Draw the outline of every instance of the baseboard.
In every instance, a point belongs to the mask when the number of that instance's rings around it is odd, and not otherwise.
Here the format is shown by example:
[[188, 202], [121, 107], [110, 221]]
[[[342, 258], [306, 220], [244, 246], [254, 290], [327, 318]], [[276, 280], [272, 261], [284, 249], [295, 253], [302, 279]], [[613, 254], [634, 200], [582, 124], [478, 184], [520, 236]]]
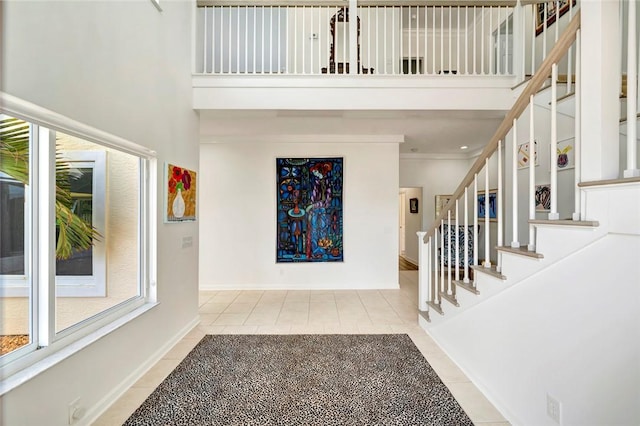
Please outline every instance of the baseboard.
[[279, 284], [231, 284], [207, 285], [200, 285], [199, 290], [204, 291], [234, 290], [251, 291], [259, 291], [270, 290], [274, 291], [293, 290], [327, 290], [331, 291], [336, 290], [386, 290], [399, 288], [399, 282], [385, 284], [376, 284], [372, 285], [367, 283], [351, 285], [344, 285], [328, 284], [324, 285], [300, 283], [287, 285], [278, 283]]
[[130, 388], [170, 350], [177, 343], [200, 323], [200, 319], [198, 315], [163, 345], [142, 364], [137, 368], [118, 385], [95, 405], [86, 411], [85, 417], [75, 424], [79, 426], [91, 425], [114, 403]]
[[459, 364], [450, 354], [450, 352], [447, 347], [432, 334], [429, 330], [422, 326], [423, 330], [427, 333], [446, 355], [466, 376], [501, 414], [513, 425], [521, 425], [523, 424], [511, 410], [509, 410], [505, 404], [491, 392], [490, 388], [485, 385], [482, 380], [478, 379], [479, 378], [463, 365]]

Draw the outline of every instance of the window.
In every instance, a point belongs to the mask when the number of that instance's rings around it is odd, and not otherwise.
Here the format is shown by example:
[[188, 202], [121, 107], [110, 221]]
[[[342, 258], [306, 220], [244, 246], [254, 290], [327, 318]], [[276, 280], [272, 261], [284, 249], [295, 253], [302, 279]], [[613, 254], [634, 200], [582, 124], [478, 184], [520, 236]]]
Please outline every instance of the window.
[[[25, 260], [24, 256], [25, 238], [24, 226], [27, 212], [25, 208], [25, 185], [5, 173], [0, 172], [0, 191], [2, 199], [2, 218], [6, 219], [2, 224], [1, 242], [2, 254], [0, 261], [0, 296], [9, 297], [27, 297], [29, 289], [25, 274]], [[105, 179], [106, 153], [102, 151], [59, 151], [61, 163], [68, 167], [67, 176], [71, 199], [71, 212], [102, 233], [105, 228]], [[56, 260], [56, 291], [59, 296], [76, 297], [106, 296], [105, 279], [105, 247], [104, 240], [96, 239], [91, 246], [83, 250], [76, 250], [67, 258]], [[56, 238], [60, 237], [60, 226], [56, 225]], [[11, 235], [8, 230], [16, 230]]]
[[[148, 177], [155, 168], [155, 160], [151, 151], [66, 118], [55, 116], [56, 122], [36, 122], [38, 115], [50, 119], [53, 114], [30, 104], [20, 103], [16, 113], [0, 114], [0, 330], [0, 364], [3, 378], [23, 369], [91, 333], [152, 301], [151, 286], [154, 248], [150, 245], [155, 206], [150, 189], [156, 182]], [[21, 107], [25, 109], [24, 116], [37, 117], [31, 122], [19, 119]]]

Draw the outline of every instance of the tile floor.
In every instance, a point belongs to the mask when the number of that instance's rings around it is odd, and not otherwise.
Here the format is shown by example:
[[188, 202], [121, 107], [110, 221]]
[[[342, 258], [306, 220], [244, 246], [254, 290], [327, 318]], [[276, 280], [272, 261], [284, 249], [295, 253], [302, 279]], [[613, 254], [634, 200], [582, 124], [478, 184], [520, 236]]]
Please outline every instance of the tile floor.
[[181, 361], [205, 334], [256, 334], [377, 333], [407, 333], [476, 425], [489, 426], [505, 426], [509, 424], [504, 418], [419, 326], [417, 320], [417, 271], [400, 271], [400, 290], [294, 291], [201, 291], [199, 304], [201, 323], [178, 343], [96, 421], [93, 425], [110, 426], [122, 424], [130, 415]]

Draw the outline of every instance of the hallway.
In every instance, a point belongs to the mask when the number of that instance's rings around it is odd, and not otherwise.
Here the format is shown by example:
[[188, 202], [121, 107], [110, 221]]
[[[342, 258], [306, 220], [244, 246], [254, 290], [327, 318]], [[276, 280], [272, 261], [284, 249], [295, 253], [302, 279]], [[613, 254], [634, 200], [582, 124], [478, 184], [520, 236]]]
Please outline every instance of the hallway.
[[181, 361], [205, 334], [356, 334], [407, 333], [475, 424], [486, 426], [505, 426], [509, 424], [504, 418], [417, 324], [417, 271], [400, 271], [400, 290], [274, 291], [201, 291], [199, 305], [201, 323], [179, 342], [93, 424], [110, 426], [124, 422], [128, 417]]

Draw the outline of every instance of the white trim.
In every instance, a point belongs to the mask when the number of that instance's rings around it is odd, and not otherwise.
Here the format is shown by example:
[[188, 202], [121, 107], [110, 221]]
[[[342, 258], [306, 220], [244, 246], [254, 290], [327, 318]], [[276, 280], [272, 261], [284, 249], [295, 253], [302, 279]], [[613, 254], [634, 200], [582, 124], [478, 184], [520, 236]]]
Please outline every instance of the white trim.
[[368, 75], [364, 78], [358, 75], [338, 74], [331, 75], [261, 74], [252, 75], [248, 74], [196, 74], [192, 76], [192, 89], [207, 88], [239, 88], [248, 89], [263, 88], [270, 89], [293, 88], [317, 88], [321, 89], [332, 88], [356, 88], [360, 89], [375, 88], [452, 88], [465, 89], [472, 88], [505, 89], [511, 93], [514, 86], [518, 83], [514, 75], [466, 75], [462, 74], [452, 75], [425, 75], [420, 78], [415, 78], [410, 75], [398, 74], [380, 74]]
[[[77, 167], [91, 168], [93, 172], [92, 194], [93, 210], [92, 224], [104, 238], [94, 242], [92, 256], [92, 276], [67, 276], [55, 275], [56, 289], [56, 297], [102, 297], [106, 296], [106, 211], [106, 151], [61, 151], [65, 160]], [[0, 275], [0, 297], [28, 297], [31, 288], [26, 275]], [[34, 241], [25, 233], [26, 247]], [[25, 199], [30, 189], [25, 185]], [[25, 217], [25, 223], [29, 220]]]
[[275, 135], [258, 134], [254, 135], [220, 136], [203, 137], [200, 141], [201, 144], [252, 143], [320, 143], [405, 143], [405, 135], [383, 134], [320, 134], [316, 135], [310, 134], [283, 134]]
[[156, 157], [156, 152], [122, 138], [79, 122], [70, 118], [34, 104], [20, 99], [4, 92], [0, 92], [0, 108], [2, 112], [24, 120], [33, 123], [49, 128], [61, 131], [98, 144], [137, 156], [147, 158]]
[[63, 276], [56, 274], [56, 297], [106, 297], [106, 238], [108, 238], [106, 227], [106, 159], [107, 155], [106, 151], [61, 151], [65, 161], [77, 167], [89, 167], [93, 169], [92, 198], [92, 224], [103, 237], [93, 243], [92, 258], [92, 276]]
[[[42, 125], [32, 137], [31, 159], [30, 163], [32, 204], [29, 210], [30, 242], [30, 257], [26, 275], [33, 281], [30, 313], [31, 317], [29, 329], [32, 343], [0, 358], [0, 396], [32, 378], [145, 312], [156, 305], [155, 281], [157, 273], [156, 245], [157, 241], [157, 196], [158, 184], [155, 152], [123, 139], [4, 93], [0, 91], [0, 111], [29, 122], [34, 129], [39, 128], [35, 123]], [[55, 329], [55, 286], [53, 268], [55, 248], [55, 207], [53, 201], [55, 190], [55, 142], [54, 129], [139, 158], [140, 168], [140, 194], [139, 233], [140, 273], [138, 285], [138, 295], [82, 321], [56, 334]]]
[[398, 157], [402, 160], [469, 160], [477, 156], [475, 153], [464, 154], [460, 153], [414, 153], [401, 153]]
[[88, 410], [83, 420], [84, 424], [92, 424], [115, 402], [160, 360], [179, 342], [192, 330], [200, 323], [200, 319], [198, 315], [177, 333], [167, 341], [153, 354], [148, 359], [129, 375], [95, 405]]
[[2, 374], [0, 384], [0, 397], [32, 379], [43, 372], [78, 352], [115, 330], [119, 328], [158, 305], [158, 303], [147, 303], [130, 310], [125, 314], [101, 327], [86, 334], [74, 342], [67, 344], [60, 340], [48, 347], [31, 353], [13, 362], [2, 366]]

